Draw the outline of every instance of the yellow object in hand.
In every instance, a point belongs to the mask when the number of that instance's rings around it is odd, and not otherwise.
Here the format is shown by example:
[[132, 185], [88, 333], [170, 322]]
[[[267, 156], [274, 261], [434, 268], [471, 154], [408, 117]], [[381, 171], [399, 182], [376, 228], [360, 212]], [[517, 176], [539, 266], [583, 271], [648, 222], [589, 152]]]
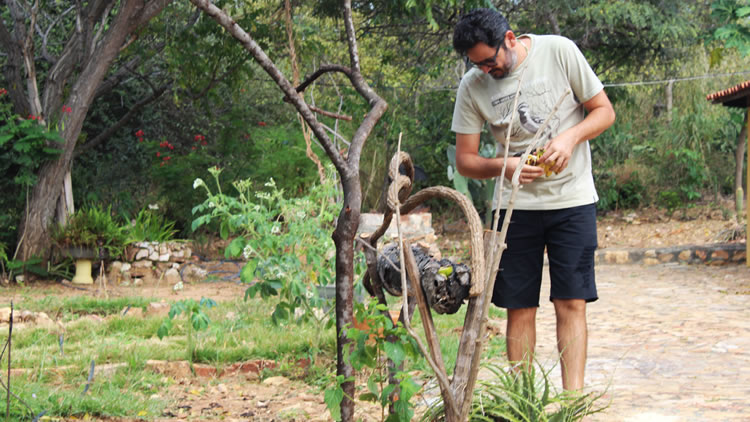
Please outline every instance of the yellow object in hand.
[[538, 164], [539, 159], [543, 156], [544, 152], [544, 148], [538, 148], [537, 150], [528, 155], [527, 159], [526, 164], [541, 167], [544, 171], [545, 178], [549, 176], [553, 173], [558, 174], [550, 169], [555, 165], [555, 161], [549, 161], [548, 159], [545, 163]]

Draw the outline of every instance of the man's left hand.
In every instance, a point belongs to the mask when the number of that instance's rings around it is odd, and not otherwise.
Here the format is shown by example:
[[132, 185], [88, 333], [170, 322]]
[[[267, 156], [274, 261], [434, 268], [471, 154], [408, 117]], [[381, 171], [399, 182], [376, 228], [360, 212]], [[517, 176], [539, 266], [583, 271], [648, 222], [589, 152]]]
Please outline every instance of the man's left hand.
[[566, 131], [546, 143], [545, 147], [545, 151], [539, 161], [540, 164], [548, 161], [554, 164], [549, 168], [554, 172], [558, 174], [564, 170], [568, 166], [573, 150], [577, 143], [577, 141], [570, 131]]

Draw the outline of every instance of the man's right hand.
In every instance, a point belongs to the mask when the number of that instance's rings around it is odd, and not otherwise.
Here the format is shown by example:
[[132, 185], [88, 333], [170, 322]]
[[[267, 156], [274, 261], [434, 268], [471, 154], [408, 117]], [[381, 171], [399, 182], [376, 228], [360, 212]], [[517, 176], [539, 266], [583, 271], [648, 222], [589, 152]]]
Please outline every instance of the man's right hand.
[[[525, 164], [523, 167], [519, 176], [519, 183], [523, 185], [528, 184], [544, 174], [544, 170], [540, 167]], [[520, 157], [508, 157], [505, 174], [506, 179], [511, 180], [516, 169], [520, 163]]]

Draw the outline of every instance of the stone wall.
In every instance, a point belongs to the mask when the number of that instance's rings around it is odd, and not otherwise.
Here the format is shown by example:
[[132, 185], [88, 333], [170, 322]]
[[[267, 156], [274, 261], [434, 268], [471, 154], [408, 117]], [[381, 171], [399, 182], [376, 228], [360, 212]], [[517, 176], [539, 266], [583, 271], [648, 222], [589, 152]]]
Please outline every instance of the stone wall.
[[111, 264], [108, 273], [108, 282], [120, 285], [152, 285], [158, 282], [173, 286], [182, 281], [189, 282], [203, 281], [207, 275], [205, 270], [192, 261], [192, 250], [188, 242], [171, 242], [163, 243], [153, 242], [140, 242], [127, 246], [125, 262], [116, 261]]
[[596, 263], [603, 264], [636, 264], [653, 265], [673, 263], [686, 264], [698, 264], [719, 265], [744, 263], [746, 259], [746, 243], [718, 243], [707, 245], [690, 245], [661, 248], [643, 248], [604, 249], [596, 251]]

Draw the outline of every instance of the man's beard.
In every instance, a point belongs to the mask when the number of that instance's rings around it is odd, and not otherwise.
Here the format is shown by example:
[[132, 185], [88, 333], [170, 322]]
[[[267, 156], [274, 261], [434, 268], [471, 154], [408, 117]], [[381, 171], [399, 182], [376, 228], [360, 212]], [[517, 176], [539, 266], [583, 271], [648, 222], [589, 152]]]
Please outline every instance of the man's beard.
[[497, 80], [503, 79], [509, 75], [515, 67], [517, 62], [517, 55], [514, 50], [503, 47], [507, 53], [505, 62], [503, 66], [497, 66], [492, 69], [488, 72], [490, 76]]

